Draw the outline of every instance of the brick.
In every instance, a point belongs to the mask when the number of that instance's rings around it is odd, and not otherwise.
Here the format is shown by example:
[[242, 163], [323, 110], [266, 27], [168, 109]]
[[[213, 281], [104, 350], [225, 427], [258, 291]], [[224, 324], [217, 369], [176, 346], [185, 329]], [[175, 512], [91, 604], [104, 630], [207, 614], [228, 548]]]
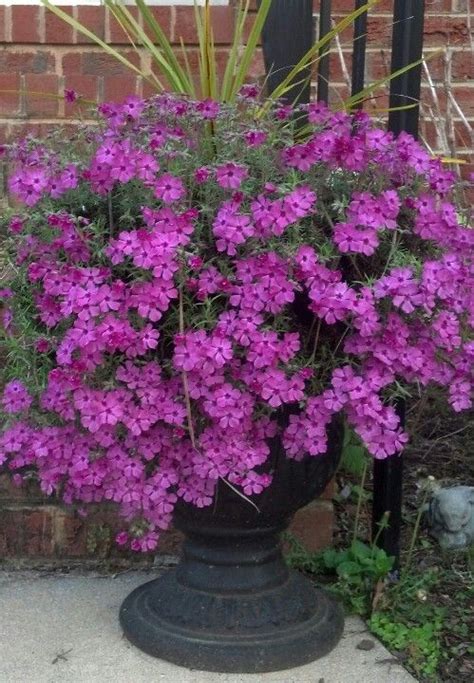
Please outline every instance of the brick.
[[[457, 153], [468, 149], [473, 145], [474, 141], [472, 134], [469, 133], [465, 125], [462, 121], [452, 121], [448, 130], [451, 131], [451, 124], [454, 132], [454, 142]], [[442, 141], [438, 139], [437, 129], [430, 117], [428, 112], [422, 119], [420, 129], [423, 135], [428, 141], [430, 145], [433, 149], [442, 149]], [[474, 131], [474, 120], [470, 122], [472, 131]], [[452, 132], [448, 132], [451, 136]]]
[[1, 511], [0, 520], [0, 552], [5, 557], [50, 557], [53, 552], [53, 540], [52, 536], [54, 508], [46, 505], [40, 508], [18, 507], [5, 508]]
[[451, 65], [452, 69], [452, 75], [453, 79], [461, 79], [472, 80], [474, 77], [474, 52], [470, 50], [465, 50], [453, 53]]
[[449, 13], [451, 10], [452, 0], [425, 0], [425, 10], [426, 14], [434, 14], [438, 15], [441, 12]]
[[30, 73], [54, 73], [56, 66], [56, 57], [53, 51], [40, 49], [32, 51], [9, 49], [0, 50], [0, 72], [21, 74]]
[[61, 58], [62, 71], [64, 75], [75, 74], [82, 74], [82, 53], [79, 51], [64, 53]]
[[255, 51], [249, 68], [248, 77], [248, 81], [260, 81], [265, 75], [265, 71], [263, 59], [263, 52], [260, 48]]
[[123, 102], [128, 96], [137, 94], [137, 78], [133, 76], [108, 76], [103, 79], [103, 101], [108, 102]]
[[330, 501], [334, 498], [336, 490], [336, 484], [335, 479], [332, 479], [328, 484], [326, 488], [323, 493], [319, 496], [319, 500]]
[[474, 189], [474, 185], [470, 179], [471, 175], [474, 174], [474, 155], [472, 151], [464, 153], [462, 152], [457, 155], [461, 159], [467, 162], [461, 165], [461, 177], [465, 180], [470, 182], [470, 186], [471, 190]]
[[[425, 0], [425, 9], [427, 14], [431, 13], [450, 12], [452, 0]], [[333, 14], [342, 15], [348, 14], [354, 10], [355, 4], [354, 0], [335, 0], [332, 5], [333, 10]], [[392, 15], [394, 7], [394, 0], [380, 0], [376, 5], [369, 10], [369, 15], [380, 13]], [[313, 0], [313, 8], [315, 12], [319, 12], [320, 4], [319, 0]]]
[[[474, 118], [474, 88], [467, 87], [463, 84], [453, 84], [451, 90], [453, 96], [467, 118]], [[447, 96], [445, 90], [440, 88], [437, 91], [438, 100], [442, 111], [446, 111], [447, 101]], [[428, 104], [432, 103], [432, 96], [428, 87], [422, 84], [422, 100]]]
[[[89, 6], [78, 6], [78, 21], [96, 36], [103, 40], [105, 39], [105, 12], [103, 7]], [[78, 44], [89, 44], [95, 42], [80, 32], [78, 30], [76, 39]]]
[[[70, 74], [64, 78], [64, 89], [70, 89], [75, 91], [79, 98], [75, 103], [65, 103], [65, 110], [66, 116], [77, 115], [78, 109], [81, 105], [81, 99], [88, 100], [94, 102], [98, 102], [99, 90], [99, 77], [79, 74]], [[89, 105], [83, 102], [84, 106], [89, 106]]]
[[28, 480], [20, 487], [13, 484], [9, 475], [7, 474], [0, 474], [0, 507], [2, 503], [24, 502], [28, 501], [29, 503], [38, 502], [40, 503], [45, 501], [45, 497], [42, 493], [37, 482]]
[[[59, 80], [57, 76], [51, 75], [27, 74], [25, 77], [26, 103], [26, 115], [32, 117], [57, 117], [59, 100], [51, 96], [59, 94]], [[31, 93], [41, 93], [39, 94], [29, 94]], [[49, 95], [50, 97], [44, 96]]]
[[346, 85], [338, 84], [330, 85], [329, 90], [329, 102], [330, 106], [335, 107], [339, 107], [350, 95], [350, 91]]
[[170, 529], [163, 533], [160, 537], [159, 545], [157, 549], [157, 555], [179, 555], [181, 551], [184, 535], [178, 530], [177, 530], [172, 527]]
[[468, 3], [473, 1], [471, 0], [452, 0], [452, 10], [450, 10], [454, 13], [467, 13], [468, 9]]
[[[330, 53], [329, 63], [330, 81], [333, 82], [344, 82], [344, 75], [339, 54], [335, 52]], [[351, 72], [352, 58], [352, 51], [344, 51], [343, 54], [344, 58], [344, 62], [350, 77]]]
[[149, 81], [143, 79], [141, 86], [141, 92], [143, 97], [145, 98], [149, 98], [157, 94], [160, 91], [154, 86], [153, 82]]
[[425, 43], [431, 46], [443, 46], [448, 45], [453, 46], [465, 43], [469, 37], [469, 33], [466, 20], [461, 17], [438, 16], [436, 17], [427, 17], [425, 20]]
[[54, 521], [54, 552], [56, 557], [65, 558], [94, 556], [99, 557], [106, 557], [112, 554], [119, 554], [120, 552], [114, 542], [116, 534], [123, 525], [119, 519], [115, 509], [105, 506], [96, 506], [89, 509], [89, 514], [85, 517], [80, 516], [75, 509], [59, 507], [55, 510]]
[[[162, 7], [150, 6], [149, 8], [155, 20], [159, 25], [167, 38], [171, 41], [173, 39], [172, 32], [172, 9], [169, 7]], [[144, 27], [148, 35], [152, 38], [153, 33], [146, 23], [144, 21]]]
[[[67, 45], [73, 43], [73, 28], [65, 21], [46, 8], [45, 11], [45, 44], [60, 44]], [[72, 7], [62, 6], [61, 10], [70, 16], [74, 15]]]
[[12, 43], [36, 43], [40, 42], [39, 22], [40, 11], [40, 7], [36, 6], [11, 6], [12, 18]]
[[[111, 77], [123, 75], [129, 77], [130, 71], [127, 66], [123, 64], [112, 56], [99, 51], [91, 51], [85, 52], [81, 55], [81, 73], [85, 75], [91, 75], [102, 76], [107, 79]], [[122, 53], [125, 58], [137, 67], [141, 61], [135, 52], [127, 51]]]
[[332, 503], [326, 501], [316, 500], [298, 511], [295, 516], [289, 528], [289, 532], [294, 535], [303, 546], [310, 552], [315, 552], [331, 544], [334, 530], [334, 512]]
[[6, 10], [5, 6], [0, 6], [0, 43], [6, 42], [6, 29], [7, 31], [6, 22]]
[[[18, 73], [12, 73], [8, 74], [0, 73], [0, 116], [8, 116], [17, 115], [20, 110], [20, 96], [19, 91], [21, 87], [20, 76]], [[17, 92], [1, 92], [5, 90]]]
[[[233, 36], [234, 26], [234, 9], [230, 6], [215, 6], [210, 9], [214, 40], [215, 44], [227, 44], [231, 42]], [[198, 44], [198, 38], [193, 7], [178, 7], [175, 8], [176, 14], [173, 39], [178, 45], [181, 37], [186, 45]]]
[[[106, 37], [106, 42], [109, 44], [123, 44], [130, 45], [130, 40], [127, 33], [124, 30], [119, 22], [114, 17], [111, 12], [107, 9], [108, 20], [109, 28]], [[137, 20], [138, 14], [137, 8], [128, 6], [127, 9]]]
[[[195, 83], [199, 85], [199, 49], [196, 47], [191, 47], [186, 49], [186, 56], [191, 72], [195, 79]], [[227, 62], [228, 56], [227, 50], [223, 49], [216, 49], [216, 59], [217, 69], [219, 77], [223, 76]], [[181, 51], [177, 55], [178, 62], [185, 68], [185, 60]]]

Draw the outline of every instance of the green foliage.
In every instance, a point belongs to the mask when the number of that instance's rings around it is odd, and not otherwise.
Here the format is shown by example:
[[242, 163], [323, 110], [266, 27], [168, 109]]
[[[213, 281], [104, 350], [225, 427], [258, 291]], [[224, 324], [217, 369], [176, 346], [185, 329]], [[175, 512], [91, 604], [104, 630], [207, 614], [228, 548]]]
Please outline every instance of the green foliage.
[[422, 624], [411, 625], [400, 621], [394, 620], [392, 615], [379, 612], [375, 612], [370, 619], [369, 624], [371, 631], [381, 639], [390, 649], [407, 652], [407, 662], [417, 674], [431, 677], [436, 674], [441, 656], [440, 636], [443, 624], [443, 613], [439, 612], [432, 614], [430, 620]]
[[89, 554], [99, 556], [102, 560], [109, 556], [113, 540], [111, 528], [106, 524], [93, 524], [88, 530], [86, 542], [87, 550]]
[[341, 462], [340, 463], [340, 468], [346, 472], [355, 476], [360, 477], [362, 476], [370, 458], [365, 447], [362, 444], [360, 440], [352, 429], [349, 428], [346, 423], [345, 427]]
[[288, 536], [290, 550], [287, 556], [287, 562], [293, 567], [315, 574], [331, 576], [337, 580], [329, 586], [329, 590], [338, 595], [343, 601], [348, 610], [365, 616], [369, 609], [371, 597], [378, 583], [386, 577], [393, 567], [394, 558], [390, 557], [380, 548], [368, 545], [359, 540], [354, 540], [348, 549], [338, 549], [330, 548], [318, 553], [308, 554], [294, 537]]

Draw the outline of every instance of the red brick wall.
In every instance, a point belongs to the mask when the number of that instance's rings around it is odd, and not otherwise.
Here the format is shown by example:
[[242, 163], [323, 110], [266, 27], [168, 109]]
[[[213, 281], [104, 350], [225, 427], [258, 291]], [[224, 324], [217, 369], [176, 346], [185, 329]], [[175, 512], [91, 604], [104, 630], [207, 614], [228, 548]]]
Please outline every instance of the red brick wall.
[[[77, 105], [68, 105], [62, 98], [65, 89], [73, 89], [86, 99], [99, 101], [120, 99], [128, 93], [148, 94], [148, 85], [41, 6], [0, 6], [0, 142], [33, 129], [38, 134], [57, 123], [68, 123], [78, 115]], [[4, 474], [0, 479], [0, 558], [45, 558], [58, 560], [110, 554], [110, 540], [118, 524], [111, 510], [103, 507], [85, 519], [76, 511], [63, 508], [53, 500], [42, 497], [34, 486], [20, 490], [13, 488]], [[474, 127], [474, 60], [469, 27], [468, 0], [426, 0], [427, 10], [425, 44], [427, 53], [444, 46], [452, 47], [452, 92], [470, 123]], [[392, 2], [383, 0], [370, 15], [368, 26], [367, 81], [373, 81], [388, 72]], [[107, 42], [117, 47], [128, 59], [141, 68], [150, 69], [149, 57], [144, 53], [138, 55], [131, 49], [125, 36], [106, 10], [100, 7], [86, 6], [65, 8]], [[329, 492], [324, 500], [301, 512], [293, 529], [312, 550], [328, 543], [331, 539], [333, 518]], [[155, 7], [152, 11], [173, 43], [183, 37], [191, 64], [197, 65], [196, 37], [192, 7]], [[226, 56], [226, 47], [232, 35], [234, 14], [232, 5], [227, 7], [214, 7], [215, 38], [223, 64]], [[463, 173], [474, 170], [472, 153], [474, 145], [459, 114], [454, 113], [457, 155], [470, 163], [462, 167]], [[331, 100], [337, 102], [346, 89], [339, 56], [336, 51], [331, 58], [332, 87]], [[429, 63], [442, 107], [446, 110], [443, 59], [441, 55]], [[334, 0], [335, 19], [353, 8], [355, 0]], [[422, 127], [434, 149], [441, 147], [433, 124], [427, 120]], [[349, 29], [341, 38], [341, 49], [350, 70], [351, 35]], [[179, 538], [171, 532], [162, 546], [162, 552], [175, 553]], [[257, 54], [251, 73], [256, 79], [262, 72], [261, 55]], [[427, 111], [432, 105], [427, 82], [423, 86], [423, 100]], [[367, 107], [382, 109], [388, 105], [383, 94]], [[37, 96], [36, 92], [62, 95], [60, 99]]]
[[[0, 141], [32, 128], [39, 132], [52, 123], [77, 115], [77, 106], [68, 105], [64, 101], [27, 94], [38, 92], [62, 94], [65, 88], [72, 88], [86, 98], [99, 101], [121, 99], [125, 93], [149, 94], [149, 86], [98, 48], [43, 7], [35, 6], [0, 6], [0, 90], [25, 90], [24, 94], [0, 93]], [[474, 37], [474, 0], [426, 0], [425, 53], [429, 54], [438, 49], [449, 47], [452, 51], [451, 75], [452, 93], [470, 123], [474, 126], [474, 52], [472, 45]], [[369, 14], [368, 28], [367, 81], [372, 81], [386, 74], [390, 60], [389, 54], [393, 1], [382, 0]], [[129, 46], [127, 37], [103, 7], [81, 6], [64, 8], [107, 42], [118, 48], [128, 59], [141, 68], [150, 70], [150, 58], [144, 52], [138, 56]], [[196, 35], [192, 6], [153, 7], [154, 14], [174, 44], [182, 37], [186, 45], [190, 63], [197, 66]], [[232, 37], [235, 1], [228, 6], [217, 6], [212, 9], [216, 41], [223, 64], [226, 57], [226, 45]], [[457, 154], [471, 163], [474, 144], [459, 114], [451, 109], [450, 117], [454, 118]], [[339, 55], [335, 50], [331, 60], [332, 85], [331, 102], [338, 102], [346, 89]], [[444, 75], [443, 54], [428, 62], [442, 109], [446, 111], [446, 95], [443, 83]], [[333, 0], [334, 20], [354, 7], [354, 0]], [[438, 150], [442, 147], [432, 123], [428, 121], [422, 128], [433, 148]], [[347, 65], [350, 70], [351, 32], [349, 28], [341, 37], [341, 46]], [[429, 86], [425, 79], [423, 85], [423, 99], [426, 113], [434, 109]], [[381, 92], [368, 109], [382, 109], [387, 106], [386, 97]], [[261, 59], [258, 54], [251, 73], [255, 77], [262, 73]], [[470, 32], [469, 8], [473, 14]], [[315, 15], [320, 2], [315, 0]]]

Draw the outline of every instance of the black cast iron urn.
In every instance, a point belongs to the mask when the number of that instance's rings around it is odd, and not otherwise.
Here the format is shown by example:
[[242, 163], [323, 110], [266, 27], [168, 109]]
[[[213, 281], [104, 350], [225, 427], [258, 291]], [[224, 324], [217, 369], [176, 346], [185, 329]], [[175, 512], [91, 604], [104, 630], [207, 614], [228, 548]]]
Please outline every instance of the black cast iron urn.
[[273, 484], [260, 495], [253, 497], [257, 510], [223, 482], [219, 482], [216, 500], [212, 507], [200, 509], [182, 503], [175, 511], [175, 525], [186, 535], [180, 564], [158, 578], [139, 587], [128, 596], [121, 607], [120, 622], [127, 638], [146, 653], [188, 668], [217, 672], [256, 673], [286, 669], [305, 664], [328, 653], [339, 641], [343, 628], [343, 613], [337, 602], [302, 575], [288, 569], [282, 555], [280, 536], [295, 512], [321, 493], [335, 472], [340, 457], [342, 437], [340, 425], [333, 422], [329, 429], [329, 448], [326, 454], [296, 462], [286, 458], [278, 439], [273, 440], [269, 469], [273, 472]]

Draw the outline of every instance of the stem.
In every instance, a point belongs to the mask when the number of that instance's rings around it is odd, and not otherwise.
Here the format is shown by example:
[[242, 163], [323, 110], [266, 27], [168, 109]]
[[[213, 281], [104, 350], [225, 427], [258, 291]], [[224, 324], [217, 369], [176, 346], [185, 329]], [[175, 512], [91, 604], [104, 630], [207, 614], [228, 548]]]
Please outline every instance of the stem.
[[310, 358], [310, 365], [314, 362], [318, 345], [319, 338], [321, 326], [321, 319], [319, 319], [318, 322], [313, 349], [312, 354]]
[[255, 508], [258, 513], [260, 513], [260, 510], [256, 504], [248, 497], [242, 492], [237, 489], [226, 479], [222, 477], [220, 477], [221, 481], [222, 481], [228, 486], [240, 497], [244, 500], [249, 503]]
[[[191, 405], [187, 375], [186, 371], [182, 370], [182, 377], [183, 387], [187, 416], [188, 428], [192, 445], [195, 450], [196, 444], [192, 415]], [[182, 268], [180, 272], [179, 299], [179, 326], [180, 334], [184, 334], [184, 317], [183, 294], [183, 285]]]
[[366, 460], [361, 478], [360, 489], [357, 503], [356, 514], [354, 523], [353, 538], [353, 542], [357, 540], [359, 526], [359, 522], [360, 514], [362, 503], [362, 493], [364, 488], [368, 467], [368, 461]]
[[425, 491], [422, 501], [419, 507], [411, 539], [404, 571], [407, 573], [411, 565], [412, 560], [415, 546], [418, 535], [421, 522], [422, 515], [424, 511], [424, 507], [429, 496], [431, 492], [430, 492], [428, 488]]
[[382, 532], [388, 525], [388, 521], [390, 516], [390, 511], [388, 510], [383, 513], [381, 520], [378, 523], [378, 529], [372, 543], [372, 547], [375, 548]]
[[312, 321], [308, 335], [306, 346], [306, 351], [310, 350], [309, 349], [309, 343], [314, 330], [316, 324], [317, 318], [315, 315]]
[[109, 228], [110, 234], [112, 238], [114, 235], [114, 225], [113, 216], [112, 197], [111, 192], [109, 192], [107, 196], [108, 206]]
[[330, 352], [334, 360], [336, 355], [336, 354], [340, 346], [350, 329], [348, 325], [344, 332], [343, 332], [334, 349], [334, 351]]
[[363, 283], [365, 278], [364, 277], [358, 266], [355, 258], [353, 255], [349, 255], [349, 259], [356, 272], [359, 277], [360, 281]]
[[395, 227], [393, 234], [392, 241], [389, 253], [382, 275], [382, 278], [386, 273], [397, 247], [398, 231]]

